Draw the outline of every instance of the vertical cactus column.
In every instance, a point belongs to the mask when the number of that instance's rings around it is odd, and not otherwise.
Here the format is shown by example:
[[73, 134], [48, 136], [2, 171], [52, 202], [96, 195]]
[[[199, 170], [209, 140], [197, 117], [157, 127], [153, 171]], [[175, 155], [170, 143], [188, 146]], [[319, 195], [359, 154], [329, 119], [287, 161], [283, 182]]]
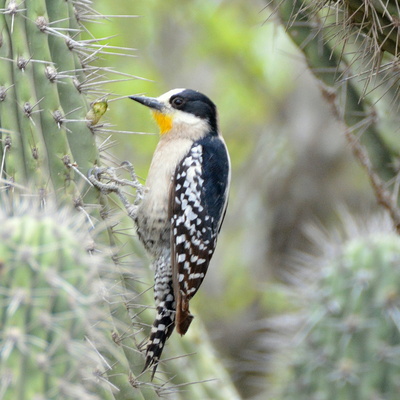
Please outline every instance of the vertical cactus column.
[[[95, 39], [91, 40], [92, 48], [80, 39], [81, 26], [80, 21], [83, 14], [92, 15], [91, 3], [87, 1], [59, 1], [31, 0], [24, 2], [9, 0], [0, 0], [0, 176], [4, 193], [0, 198], [0, 208], [14, 209], [11, 214], [19, 210], [18, 197], [13, 192], [38, 198], [43, 209], [54, 202], [82, 210], [88, 205], [88, 209], [82, 214], [91, 219], [93, 224], [80, 225], [81, 230], [88, 231], [99, 218], [98, 211], [100, 200], [98, 191], [91, 189], [85, 177], [89, 169], [100, 162], [96, 142], [96, 124], [98, 120], [98, 111], [94, 118], [88, 101], [96, 99], [89, 94], [88, 86], [98, 95], [102, 90], [96, 83], [99, 78], [104, 81], [103, 70], [89, 64], [96, 59]], [[107, 380], [109, 373], [115, 393], [118, 399], [128, 399], [134, 391], [129, 382], [130, 371], [124, 349], [130, 347], [129, 338], [123, 343], [127, 346], [118, 347], [109, 336], [108, 341], [109, 345], [101, 354], [111, 363], [98, 378]], [[130, 325], [124, 325], [121, 319], [129, 320], [121, 296], [122, 288], [112, 303], [112, 311], [118, 310], [120, 320], [114, 319], [114, 329], [129, 330]], [[77, 319], [81, 322], [78, 308], [65, 313], [66, 321], [62, 321], [67, 336], [75, 332], [76, 343], [84, 340], [85, 330], [78, 331], [67, 320]], [[110, 256], [114, 250], [107, 247], [107, 230], [96, 234], [96, 251], [102, 250], [108, 258], [108, 270], [116, 272]], [[58, 255], [66, 258], [73, 250], [80, 254], [83, 243], [75, 243], [76, 249], [71, 249], [65, 240], [65, 248], [58, 250]], [[69, 283], [69, 289], [74, 292], [74, 286], [87, 284], [91, 278], [82, 272], [79, 279]], [[29, 268], [24, 268], [20, 273], [25, 285], [33, 285], [34, 274], [29, 274]], [[63, 354], [60, 347], [58, 357], [71, 366], [78, 365], [67, 350]], [[19, 283], [13, 279], [14, 272], [10, 272], [9, 279], [0, 283], [6, 292]], [[18, 362], [21, 375], [25, 370], [34, 375], [37, 364]], [[52, 293], [51, 282], [41, 281], [42, 292]], [[130, 360], [138, 365], [143, 357], [132, 351]], [[39, 233], [39, 244], [45, 248], [47, 239], [51, 242], [51, 235], [41, 238]], [[14, 365], [12, 358], [4, 359], [3, 368]], [[75, 378], [65, 369], [66, 382], [73, 382]], [[67, 224], [76, 220], [80, 216], [71, 212]], [[42, 270], [43, 259], [37, 261], [37, 269]], [[53, 348], [42, 350], [47, 357]], [[5, 398], [9, 398], [8, 387], [14, 387], [7, 384]], [[40, 339], [44, 339], [37, 326], [36, 331]], [[18, 384], [17, 373], [15, 368], [13, 378]], [[138, 398], [142, 398], [140, 390], [136, 390]], [[58, 398], [49, 394], [44, 398]], [[29, 326], [18, 328], [27, 331]], [[110, 228], [108, 234], [114, 235]], [[48, 330], [43, 329], [44, 336]], [[52, 381], [50, 386], [57, 385]]]
[[[99, 159], [94, 135], [85, 118], [89, 108], [89, 101], [84, 90], [85, 72], [89, 67], [82, 62], [83, 55], [89, 52], [79, 40], [79, 28], [72, 3], [68, 1], [54, 1], [34, 0], [20, 3], [13, 0], [2, 1], [0, 7], [0, 55], [1, 59], [0, 78], [0, 92], [1, 178], [18, 188], [23, 187], [36, 193], [54, 195], [59, 199], [65, 198], [66, 194], [75, 201], [81, 197], [81, 193], [85, 193], [85, 202], [94, 202], [97, 195], [96, 191], [87, 191], [88, 185], [82, 177]], [[92, 76], [96, 76], [96, 72], [90, 69]]]

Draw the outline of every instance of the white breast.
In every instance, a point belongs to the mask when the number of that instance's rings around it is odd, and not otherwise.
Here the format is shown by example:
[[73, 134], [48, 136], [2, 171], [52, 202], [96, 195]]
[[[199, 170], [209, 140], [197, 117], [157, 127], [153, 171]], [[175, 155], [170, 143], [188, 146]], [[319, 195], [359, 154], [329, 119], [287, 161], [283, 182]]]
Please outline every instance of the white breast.
[[162, 138], [159, 143], [153, 157], [146, 182], [146, 187], [148, 188], [148, 192], [145, 198], [145, 202], [152, 203], [163, 203], [166, 207], [168, 204], [168, 198], [171, 181], [177, 165], [189, 151], [192, 145], [192, 141], [188, 139], [162, 140], [165, 138]]
[[159, 247], [169, 241], [170, 222], [168, 219], [168, 208], [170, 187], [177, 165], [188, 152], [193, 142], [188, 139], [180, 139], [168, 140], [168, 137], [162, 137], [153, 156], [146, 183], [146, 193], [142, 202], [139, 206], [136, 222], [139, 236], [147, 249], [155, 255], [158, 251]]

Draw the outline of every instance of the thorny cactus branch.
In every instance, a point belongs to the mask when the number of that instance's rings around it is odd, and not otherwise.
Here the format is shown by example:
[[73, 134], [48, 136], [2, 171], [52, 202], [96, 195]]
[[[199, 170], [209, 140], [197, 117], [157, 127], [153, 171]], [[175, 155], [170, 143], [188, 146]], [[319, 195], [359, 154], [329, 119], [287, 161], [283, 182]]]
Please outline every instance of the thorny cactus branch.
[[400, 234], [400, 210], [396, 204], [396, 199], [394, 195], [386, 189], [385, 184], [379, 176], [374, 172], [372, 164], [364, 148], [360, 144], [358, 139], [346, 129], [345, 135], [352, 148], [353, 153], [365, 170], [369, 178], [377, 200], [379, 204], [383, 206], [389, 213], [392, 219], [395, 228], [398, 234]]
[[387, 1], [376, 1], [342, 0], [344, 17], [349, 25], [352, 25], [355, 29], [359, 29], [371, 39], [371, 47], [375, 47], [376, 51], [387, 51], [396, 57], [399, 55], [400, 47], [399, 33], [400, 23], [399, 15], [400, 9], [397, 0], [391, 2]]
[[[397, 0], [393, 3], [374, 1], [338, 1], [334, 3], [323, 1], [303, 1], [279, 0], [272, 2], [273, 11], [278, 15], [288, 34], [302, 52], [311, 71], [321, 83], [322, 91], [338, 118], [347, 126], [344, 130], [356, 156], [364, 167], [368, 164], [367, 172], [379, 202], [390, 208], [396, 227], [398, 223], [396, 215], [400, 214], [398, 207], [398, 169], [400, 157], [400, 147], [396, 138], [399, 121], [397, 112], [387, 112], [391, 109], [397, 109], [400, 89], [398, 75], [398, 63], [397, 58], [399, 42], [399, 17], [400, 9]], [[396, 201], [383, 201], [383, 197], [396, 199]], [[354, 148], [355, 144], [365, 150], [361, 152]]]

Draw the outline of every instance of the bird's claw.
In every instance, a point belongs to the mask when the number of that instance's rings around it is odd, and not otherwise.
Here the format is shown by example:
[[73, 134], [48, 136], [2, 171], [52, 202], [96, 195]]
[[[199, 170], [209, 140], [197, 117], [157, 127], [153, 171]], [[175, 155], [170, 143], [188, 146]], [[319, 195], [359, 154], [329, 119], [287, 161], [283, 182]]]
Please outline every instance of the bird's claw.
[[[130, 217], [135, 218], [138, 203], [143, 199], [144, 187], [140, 183], [135, 173], [133, 165], [128, 161], [121, 162], [121, 167], [125, 167], [128, 169], [131, 176], [131, 180], [117, 178], [116, 169], [111, 167], [93, 167], [88, 172], [88, 178], [90, 182], [104, 194], [116, 193], [124, 205]], [[136, 191], [136, 198], [133, 205], [128, 201], [125, 195], [121, 190], [121, 186], [132, 186]], [[102, 180], [106, 180], [106, 182], [102, 182]]]

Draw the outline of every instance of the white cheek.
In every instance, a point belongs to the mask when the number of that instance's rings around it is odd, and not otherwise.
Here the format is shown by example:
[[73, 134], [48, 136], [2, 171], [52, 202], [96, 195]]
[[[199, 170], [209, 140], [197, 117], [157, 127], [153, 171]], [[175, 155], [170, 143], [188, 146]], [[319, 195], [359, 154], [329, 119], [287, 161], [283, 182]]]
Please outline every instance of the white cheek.
[[176, 110], [174, 110], [173, 115], [173, 124], [176, 126], [188, 125], [192, 126], [196, 125], [200, 125], [204, 124], [204, 121], [200, 119], [192, 114], [191, 114]]

